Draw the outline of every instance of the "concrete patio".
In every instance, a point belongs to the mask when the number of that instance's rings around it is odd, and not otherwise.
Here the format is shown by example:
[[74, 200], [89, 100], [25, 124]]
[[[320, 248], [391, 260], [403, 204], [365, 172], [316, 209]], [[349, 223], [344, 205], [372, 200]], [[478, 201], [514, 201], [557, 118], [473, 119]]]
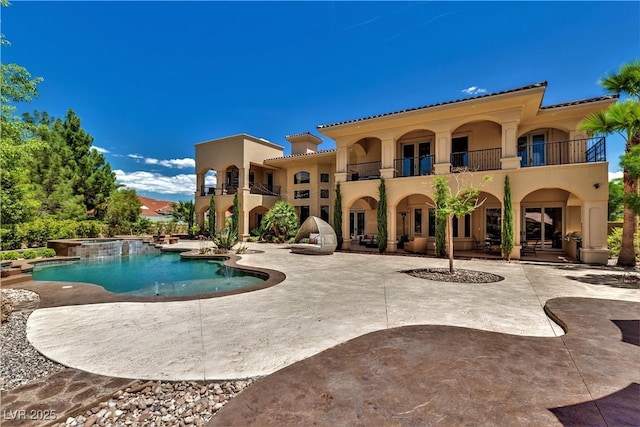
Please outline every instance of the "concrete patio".
[[551, 337], [561, 335], [562, 331], [543, 311], [546, 300], [558, 297], [580, 297], [640, 301], [638, 289], [610, 286], [593, 281], [594, 276], [613, 274], [610, 270], [595, 269], [572, 264], [540, 265], [494, 261], [456, 260], [456, 268], [484, 270], [505, 277], [504, 281], [487, 284], [470, 284], [433, 282], [412, 277], [400, 272], [405, 269], [427, 267], [446, 267], [447, 260], [417, 257], [338, 253], [321, 257], [292, 254], [285, 246], [249, 244], [264, 253], [245, 254], [239, 264], [279, 270], [286, 274], [286, 279], [276, 286], [258, 291], [212, 299], [153, 303], [115, 303], [49, 308], [35, 311], [28, 320], [28, 338], [45, 356], [70, 367], [93, 373], [115, 377], [143, 379], [192, 380], [240, 378], [266, 375], [332, 347], [367, 333], [406, 325], [448, 325], [522, 336]]

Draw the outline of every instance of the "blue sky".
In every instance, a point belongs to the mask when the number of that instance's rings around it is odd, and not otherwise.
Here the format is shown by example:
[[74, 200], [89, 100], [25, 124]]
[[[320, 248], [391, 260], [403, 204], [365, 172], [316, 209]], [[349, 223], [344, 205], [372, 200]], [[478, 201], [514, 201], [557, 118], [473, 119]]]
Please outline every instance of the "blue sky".
[[[284, 146], [289, 151], [285, 135], [309, 131], [319, 136], [315, 126], [499, 91], [548, 80], [544, 105], [604, 95], [597, 81], [603, 75], [640, 56], [640, 2], [142, 2], [14, 2], [2, 11], [2, 32], [12, 45], [2, 48], [2, 62], [20, 64], [45, 81], [39, 86], [40, 97], [30, 105], [19, 105], [19, 112], [39, 110], [60, 118], [72, 108], [116, 172], [119, 181], [144, 195], [166, 200], [188, 200], [195, 190], [194, 143], [245, 132]], [[611, 172], [618, 171], [618, 159], [624, 148], [621, 138], [608, 138], [607, 151]], [[333, 148], [333, 142], [325, 140], [319, 149]]]

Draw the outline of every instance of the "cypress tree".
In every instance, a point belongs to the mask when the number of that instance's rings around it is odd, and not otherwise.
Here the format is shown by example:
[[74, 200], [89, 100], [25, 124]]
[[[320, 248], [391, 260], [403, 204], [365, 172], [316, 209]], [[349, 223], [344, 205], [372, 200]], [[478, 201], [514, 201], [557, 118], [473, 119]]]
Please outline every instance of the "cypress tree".
[[381, 178], [379, 188], [379, 200], [377, 210], [378, 244], [378, 248], [380, 253], [384, 253], [386, 249], [388, 237], [387, 232], [387, 212], [386, 189], [385, 182], [384, 178]]
[[342, 247], [343, 242], [342, 227], [342, 207], [341, 200], [342, 198], [341, 193], [340, 184], [339, 181], [336, 185], [335, 199], [334, 203], [333, 226], [336, 233], [337, 239], [337, 248], [339, 251]]
[[505, 176], [504, 191], [504, 214], [502, 230], [502, 246], [503, 256], [510, 262], [510, 256], [514, 246], [514, 235], [513, 212], [509, 175]]
[[239, 202], [238, 193], [236, 192], [234, 196], [233, 206], [232, 225], [232, 230], [236, 232], [238, 237], [239, 235], [240, 237], [239, 228], [238, 230], [239, 224]]
[[215, 203], [214, 196], [210, 196], [209, 211], [209, 236], [212, 237], [215, 235], [216, 227], [216, 218]]

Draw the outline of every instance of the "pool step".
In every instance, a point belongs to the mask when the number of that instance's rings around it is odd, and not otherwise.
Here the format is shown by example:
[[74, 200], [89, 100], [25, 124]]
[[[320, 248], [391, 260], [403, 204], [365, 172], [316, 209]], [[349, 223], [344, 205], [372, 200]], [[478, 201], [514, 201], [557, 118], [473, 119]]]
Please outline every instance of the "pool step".
[[21, 273], [19, 269], [17, 274], [11, 274], [4, 277], [0, 278], [0, 286], [9, 286], [33, 280], [31, 274]]

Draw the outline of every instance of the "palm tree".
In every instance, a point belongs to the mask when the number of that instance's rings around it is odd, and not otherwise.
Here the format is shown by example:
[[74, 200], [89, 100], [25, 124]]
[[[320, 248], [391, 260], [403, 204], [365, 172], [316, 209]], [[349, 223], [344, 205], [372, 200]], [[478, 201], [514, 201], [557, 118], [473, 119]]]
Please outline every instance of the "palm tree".
[[614, 104], [608, 110], [590, 115], [581, 123], [581, 128], [593, 134], [603, 133], [605, 134], [618, 133], [626, 140], [625, 153], [621, 163], [623, 167], [624, 206], [623, 217], [623, 228], [621, 248], [617, 263], [618, 266], [629, 267], [635, 266], [636, 260], [633, 241], [637, 226], [637, 213], [632, 207], [632, 201], [638, 198], [638, 174], [633, 172], [628, 166], [630, 159], [624, 158], [634, 156], [635, 149], [640, 143], [640, 61], [636, 60], [622, 66], [618, 73], [610, 73], [599, 82], [608, 92], [625, 93], [630, 97], [625, 101]]

